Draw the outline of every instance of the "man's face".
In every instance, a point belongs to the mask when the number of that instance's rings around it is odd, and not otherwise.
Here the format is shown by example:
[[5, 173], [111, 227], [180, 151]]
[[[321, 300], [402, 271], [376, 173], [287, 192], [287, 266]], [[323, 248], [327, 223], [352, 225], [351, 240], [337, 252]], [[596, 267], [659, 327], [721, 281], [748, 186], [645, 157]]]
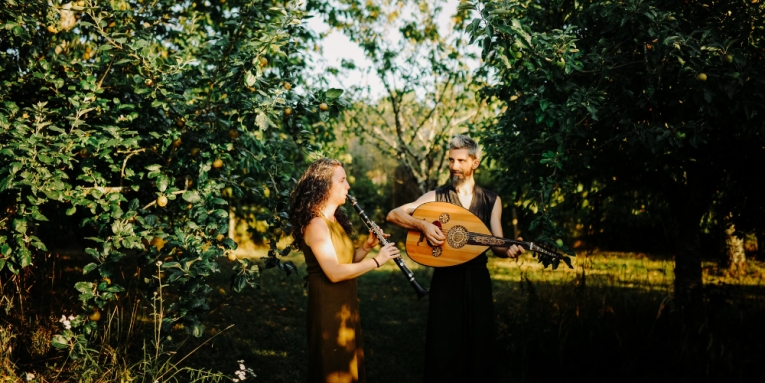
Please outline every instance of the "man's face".
[[452, 179], [452, 182], [455, 187], [463, 183], [467, 178], [472, 178], [474, 171], [479, 166], [479, 161], [469, 155], [469, 149], [450, 149], [449, 154], [449, 167]]

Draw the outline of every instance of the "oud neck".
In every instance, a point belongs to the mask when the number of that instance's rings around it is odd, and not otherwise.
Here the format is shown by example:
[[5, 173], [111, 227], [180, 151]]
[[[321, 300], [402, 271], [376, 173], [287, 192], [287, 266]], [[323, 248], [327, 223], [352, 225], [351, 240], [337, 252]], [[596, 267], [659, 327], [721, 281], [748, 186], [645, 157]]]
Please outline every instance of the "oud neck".
[[517, 245], [522, 247], [527, 250], [534, 251], [534, 247], [539, 248], [531, 242], [526, 242], [514, 240], [483, 234], [471, 232], [468, 237], [467, 243], [472, 245], [495, 246], [508, 246]]

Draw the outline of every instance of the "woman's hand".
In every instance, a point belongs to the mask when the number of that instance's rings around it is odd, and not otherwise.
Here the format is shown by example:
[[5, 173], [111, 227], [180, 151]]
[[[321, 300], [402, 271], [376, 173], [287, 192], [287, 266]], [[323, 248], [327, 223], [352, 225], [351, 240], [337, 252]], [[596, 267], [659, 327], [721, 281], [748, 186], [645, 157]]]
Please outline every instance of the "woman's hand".
[[382, 247], [378, 253], [378, 255], [374, 258], [381, 267], [384, 264], [389, 260], [400, 257], [400, 250], [396, 247], [394, 243], [389, 243]]
[[[372, 250], [379, 242], [378, 238], [377, 237], [373, 232], [372, 230], [369, 230], [369, 235], [365, 242], [362, 244], [361, 249], [364, 251], [368, 252]], [[387, 238], [391, 235], [390, 234], [386, 234], [383, 232], [384, 237]]]

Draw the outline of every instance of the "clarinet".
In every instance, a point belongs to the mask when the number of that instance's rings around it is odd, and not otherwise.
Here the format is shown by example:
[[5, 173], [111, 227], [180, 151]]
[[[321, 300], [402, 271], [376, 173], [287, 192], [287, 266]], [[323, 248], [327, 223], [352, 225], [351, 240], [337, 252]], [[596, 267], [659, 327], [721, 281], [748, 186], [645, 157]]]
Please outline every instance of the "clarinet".
[[[381, 245], [384, 246], [390, 243], [384, 236], [382, 231], [377, 224], [371, 221], [358, 204], [355, 198], [348, 194], [347, 197], [350, 201], [352, 205], [357, 212], [368, 229], [372, 231], [378, 239]], [[418, 300], [428, 294], [428, 291], [421, 286], [416, 280], [411, 270], [406, 265], [402, 259], [399, 257], [393, 259], [415, 290]]]

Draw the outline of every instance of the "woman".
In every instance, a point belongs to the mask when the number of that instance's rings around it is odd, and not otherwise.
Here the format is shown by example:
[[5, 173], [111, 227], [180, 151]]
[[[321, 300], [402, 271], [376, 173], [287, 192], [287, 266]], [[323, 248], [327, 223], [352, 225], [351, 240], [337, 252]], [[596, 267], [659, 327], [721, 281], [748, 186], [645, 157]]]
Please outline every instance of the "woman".
[[378, 240], [371, 232], [368, 238], [359, 248], [355, 248], [347, 233], [351, 232], [350, 221], [339, 207], [344, 204], [350, 187], [342, 163], [325, 157], [312, 163], [298, 182], [292, 195], [290, 220], [292, 224], [293, 247], [303, 250], [308, 270], [309, 291], [308, 298], [307, 323], [309, 350], [309, 382], [365, 382], [364, 357], [355, 278], [380, 266], [399, 255], [398, 250], [392, 243], [382, 247], [376, 257], [366, 260], [367, 253], [378, 244]]

